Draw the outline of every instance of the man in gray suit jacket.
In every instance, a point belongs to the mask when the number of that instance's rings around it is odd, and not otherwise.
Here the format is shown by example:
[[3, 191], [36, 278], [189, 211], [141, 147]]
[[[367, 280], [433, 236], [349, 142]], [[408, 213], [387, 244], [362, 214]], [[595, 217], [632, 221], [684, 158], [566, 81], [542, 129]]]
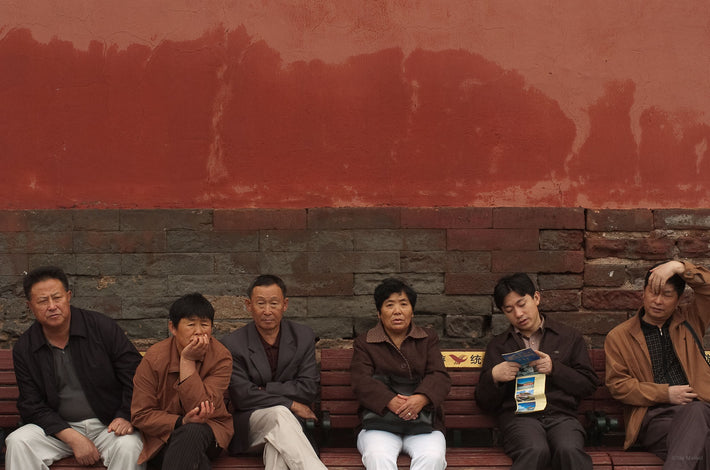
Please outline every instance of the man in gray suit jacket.
[[234, 422], [235, 434], [229, 447], [230, 454], [263, 451], [263, 458], [266, 470], [317, 470], [326, 468], [318, 458], [302, 429], [300, 419], [316, 418], [309, 405], [315, 400], [320, 382], [315, 359], [315, 333], [308, 327], [282, 318], [288, 304], [285, 284], [279, 277], [271, 275], [260, 275], [253, 281], [247, 292], [246, 306], [253, 318], [252, 322], [228, 335], [223, 342], [233, 355], [233, 370], [229, 388], [229, 393], [234, 409]]

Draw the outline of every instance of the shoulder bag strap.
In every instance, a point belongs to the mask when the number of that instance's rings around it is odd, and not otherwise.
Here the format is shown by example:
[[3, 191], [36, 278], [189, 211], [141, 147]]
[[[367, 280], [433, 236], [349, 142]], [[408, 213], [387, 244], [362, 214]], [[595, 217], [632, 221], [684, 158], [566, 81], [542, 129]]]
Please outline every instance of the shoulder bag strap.
[[704, 348], [698, 336], [695, 331], [692, 327], [687, 320], [682, 323], [688, 328], [688, 329], [691, 333], [700, 352], [706, 363], [710, 366], [710, 360], [708, 360], [708, 358], [705, 354]]

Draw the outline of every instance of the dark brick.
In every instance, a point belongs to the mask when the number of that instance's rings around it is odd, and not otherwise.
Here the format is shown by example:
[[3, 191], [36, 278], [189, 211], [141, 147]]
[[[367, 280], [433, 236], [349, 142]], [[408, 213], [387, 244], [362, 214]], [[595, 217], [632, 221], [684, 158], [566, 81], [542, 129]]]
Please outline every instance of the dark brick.
[[437, 273], [446, 271], [447, 253], [443, 251], [425, 252], [427, 251], [418, 251], [414, 252], [401, 252], [400, 257], [400, 267], [402, 272], [409, 273], [422, 273], [435, 272]]
[[49, 253], [53, 254], [60, 253], [70, 253], [72, 250], [72, 232], [8, 232], [4, 233], [0, 233], [0, 252], [9, 253]]
[[0, 211], [0, 232], [19, 232], [28, 231], [29, 227], [27, 213], [24, 211]]
[[400, 208], [374, 208], [314, 208], [308, 210], [308, 228], [313, 230], [340, 229], [370, 229], [375, 228], [379, 229], [396, 228], [400, 228]]
[[237, 275], [170, 275], [168, 278], [167, 288], [168, 292], [185, 294], [191, 292], [200, 292], [204, 295], [226, 295], [239, 296], [246, 295], [247, 288], [256, 276], [255, 274]]
[[151, 338], [157, 342], [168, 337], [168, 326], [167, 319], [140, 319], [138, 320], [119, 320], [118, 323], [121, 328], [125, 331], [129, 339], [134, 340], [136, 339]]
[[399, 272], [393, 272], [389, 273], [374, 273], [355, 274], [353, 292], [356, 295], [367, 295], [372, 296], [375, 288], [382, 280], [389, 277], [393, 277], [401, 279], [410, 285], [419, 295], [424, 294], [442, 294], [444, 287], [443, 274], [437, 273], [421, 273]]
[[77, 231], [118, 231], [120, 227], [120, 210], [98, 209], [85, 209], [81, 210], [72, 210], [73, 229]]
[[77, 275], [117, 275], [121, 274], [121, 254], [106, 253], [104, 254], [76, 254], [75, 259], [76, 267], [74, 271]]
[[353, 275], [349, 273], [337, 274], [319, 274], [305, 273], [297, 275], [287, 275], [281, 276], [287, 286], [289, 295], [298, 296], [329, 296], [334, 295], [338, 296], [347, 295], [353, 295]]
[[586, 254], [587, 258], [604, 258], [611, 257], [631, 259], [651, 259], [656, 260], [669, 259], [673, 257], [674, 241], [667, 238], [607, 238], [603, 236], [589, 234], [585, 242]]
[[571, 272], [572, 273], [579, 273], [583, 272], [584, 266], [584, 253], [580, 251], [537, 251], [533, 252], [523, 251], [508, 251], [504, 252], [492, 252], [492, 272], [516, 272], [561, 273]]
[[258, 274], [260, 271], [260, 264], [262, 253], [256, 252], [241, 252], [239, 253], [219, 253], [214, 255], [215, 259], [215, 272], [218, 274], [245, 274], [249, 273]]
[[356, 317], [369, 317], [376, 316], [377, 312], [371, 295], [359, 295], [351, 296], [307, 297], [307, 308], [309, 317], [339, 317], [343, 318]]
[[211, 303], [215, 310], [215, 321], [220, 320], [232, 320], [241, 319], [249, 321], [252, 319], [250, 312], [246, 308], [245, 302], [246, 298], [244, 295], [211, 295], [205, 294], [205, 296]]
[[29, 261], [26, 254], [0, 254], [0, 276], [18, 276], [29, 269]]
[[445, 324], [446, 334], [451, 337], [466, 338], [478, 338], [483, 336], [483, 330], [485, 323], [485, 317], [481, 316], [461, 315], [447, 315], [445, 319]]
[[188, 274], [212, 274], [214, 271], [214, 260], [211, 255], [203, 254], [154, 254], [126, 254], [122, 255], [122, 273], [129, 275], [165, 275]]
[[583, 285], [583, 279], [582, 275], [576, 274], [541, 274], [537, 276], [538, 284], [538, 288], [542, 290], [569, 289], [581, 289]]
[[653, 214], [654, 218], [654, 225], [656, 229], [678, 229], [682, 230], [695, 229], [710, 229], [710, 209], [698, 209], [694, 210], [686, 209], [665, 209], [663, 210], [654, 210]]
[[211, 210], [165, 209], [153, 209], [139, 210], [120, 210], [120, 229], [124, 231], [181, 230], [211, 230], [213, 214]]
[[469, 273], [467, 272], [480, 273], [490, 272], [491, 262], [491, 254], [487, 252], [448, 251], [446, 254], [446, 272]]
[[257, 251], [259, 248], [259, 241], [258, 232], [254, 231], [222, 232], [193, 231], [175, 230], [169, 230], [167, 233], [167, 250], [173, 252], [182, 252], [201, 253]]
[[263, 251], [352, 251], [354, 246], [352, 231], [319, 231], [297, 230], [269, 230], [271, 231], [260, 231], [260, 249]]
[[491, 314], [492, 310], [492, 301], [491, 296], [485, 295], [478, 296], [458, 295], [449, 296], [424, 294], [418, 296], [416, 309], [417, 313], [448, 315], [455, 315], [486, 316]]
[[401, 215], [402, 227], [409, 228], [441, 228], [445, 229], [456, 228], [488, 228], [492, 227], [492, 208], [402, 208]]
[[242, 230], [303, 229], [307, 228], [307, 211], [303, 209], [227, 209], [223, 210], [214, 210], [214, 230], [225, 230], [229, 231]]
[[78, 253], [153, 253], [166, 251], [166, 233], [162, 231], [83, 231], [81, 232], [75, 232], [73, 240], [73, 250]]
[[267, 253], [262, 253], [259, 263], [259, 273], [265, 273], [295, 274], [308, 272], [308, 254], [301, 252], [269, 252]]
[[502, 275], [491, 273], [447, 273], [445, 277], [445, 293], [448, 295], [473, 294], [480, 295], [489, 295], [493, 293], [493, 290], [497, 282]]
[[541, 250], [562, 251], [574, 251], [583, 249], [584, 235], [583, 231], [579, 230], [540, 230], [540, 244], [539, 246]]
[[587, 210], [587, 230], [592, 231], [629, 231], [633, 232], [637, 231], [644, 232], [653, 230], [654, 226], [653, 217], [653, 212], [648, 209], [634, 209], [616, 210], [606, 209], [604, 210]]
[[447, 250], [454, 250], [485, 251], [494, 250], [537, 250], [539, 246], [539, 231], [536, 229], [451, 229], [447, 231]]
[[169, 297], [169, 292], [167, 288], [167, 280], [163, 277], [102, 275], [89, 277], [85, 276], [78, 276], [75, 281], [73, 289], [76, 295], [83, 299], [96, 296], [137, 297], [149, 297], [153, 295], [157, 297]]
[[572, 290], [548, 290], [541, 293], [540, 311], [578, 311], [581, 306], [580, 291]]
[[309, 253], [308, 262], [308, 271], [314, 273], [348, 273], [387, 272], [396, 272], [400, 271], [399, 260], [399, 252], [384, 252], [353, 252]]
[[627, 280], [626, 266], [623, 264], [599, 264], [601, 265], [587, 263], [585, 266], [584, 279], [584, 284], [588, 286], [603, 287], [621, 287]]
[[626, 313], [621, 312], [607, 312], [603, 313], [589, 312], [580, 312], [576, 313], [566, 312], [547, 312], [545, 315], [550, 318], [565, 324], [574, 328], [586, 335], [593, 334], [600, 334], [605, 335], [616, 326], [627, 319]]
[[73, 229], [72, 210], [38, 210], [36, 211], [26, 211], [28, 231], [35, 232], [67, 232]]
[[493, 228], [514, 228], [557, 229], [585, 229], [585, 220], [584, 209], [580, 208], [542, 207], [514, 207], [510, 208], [493, 208]]
[[643, 295], [641, 291], [618, 290], [606, 289], [589, 289], [585, 288], [582, 293], [582, 304], [584, 308], [592, 310], [609, 310], [613, 311], [626, 310], [635, 310], [641, 307]]
[[444, 250], [446, 247], [446, 235], [444, 230], [356, 230], [352, 232], [354, 244], [354, 249], [360, 251], [383, 251], [394, 250], [425, 251]]
[[351, 338], [353, 335], [353, 321], [349, 318], [337, 318], [327, 317], [325, 318], [309, 318], [300, 320], [299, 322], [311, 327], [314, 331], [317, 337], [330, 338]]
[[706, 257], [710, 256], [710, 234], [703, 232], [697, 232], [680, 237], [677, 241], [678, 255], [683, 258], [693, 258]]
[[490, 333], [494, 336], [504, 332], [510, 327], [510, 323], [505, 315], [496, 310], [494, 314], [491, 316], [491, 320]]
[[115, 319], [121, 318], [123, 313], [122, 308], [122, 298], [118, 296], [96, 296], [84, 297], [76, 295], [72, 297], [71, 304], [85, 309], [97, 311], [103, 313], [108, 316]]
[[61, 253], [57, 254], [33, 254], [29, 256], [28, 263], [28, 271], [42, 266], [56, 266], [62, 268], [66, 273], [75, 274], [79, 274], [76, 256], [70, 253]]

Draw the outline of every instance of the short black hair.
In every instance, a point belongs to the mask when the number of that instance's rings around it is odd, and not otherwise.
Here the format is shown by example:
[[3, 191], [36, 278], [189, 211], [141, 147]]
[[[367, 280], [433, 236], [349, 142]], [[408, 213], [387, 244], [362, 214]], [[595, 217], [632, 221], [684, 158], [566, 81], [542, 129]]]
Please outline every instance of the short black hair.
[[284, 297], [286, 297], [286, 286], [283, 280], [279, 277], [275, 275], [269, 274], [263, 274], [254, 279], [250, 285], [247, 290], [247, 297], [251, 298], [254, 287], [265, 286], [278, 285], [281, 290]]
[[[681, 297], [686, 287], [686, 283], [684, 279], [678, 274], [673, 274], [666, 282], [672, 286], [676, 292], [679, 298]], [[661, 265], [666, 263], [666, 261], [655, 264], [647, 272], [645, 276], [644, 283], [644, 290], [648, 285], [649, 279], [651, 274], [651, 270]]]
[[33, 286], [38, 283], [50, 279], [57, 279], [62, 283], [66, 291], [69, 291], [69, 282], [66, 273], [61, 268], [54, 266], [42, 266], [32, 270], [24, 276], [23, 283], [23, 287], [25, 296], [28, 301], [31, 300], [31, 291]]
[[529, 295], [533, 298], [537, 290], [531, 278], [526, 273], [518, 272], [500, 279], [497, 283], [494, 289], [494, 301], [498, 309], [502, 310], [502, 306], [505, 298], [509, 293], [514, 292], [521, 296]]
[[202, 294], [195, 292], [181, 297], [171, 305], [169, 313], [169, 319], [174, 327], [177, 327], [181, 319], [194, 316], [203, 319], [209, 319], [213, 324], [214, 318], [214, 309], [212, 305]]
[[407, 297], [413, 309], [415, 308], [417, 299], [417, 292], [405, 282], [396, 278], [386, 278], [374, 289], [374, 298], [377, 310], [379, 313], [384, 302], [394, 293], [404, 293]]

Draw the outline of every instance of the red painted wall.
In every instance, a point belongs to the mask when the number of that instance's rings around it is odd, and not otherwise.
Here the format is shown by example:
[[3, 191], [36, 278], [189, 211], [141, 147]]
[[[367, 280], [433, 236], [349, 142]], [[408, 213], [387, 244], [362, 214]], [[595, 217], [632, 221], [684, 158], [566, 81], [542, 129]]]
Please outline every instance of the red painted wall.
[[476, 2], [400, 0], [217, 2], [205, 0], [128, 0], [104, 2], [27, 0], [19, 2], [0, 1], [0, 209], [84, 207], [199, 207], [438, 206], [581, 206], [590, 208], [703, 207], [710, 205], [708, 141], [710, 137], [710, 10], [704, 0], [610, 2], [498, 0]]

